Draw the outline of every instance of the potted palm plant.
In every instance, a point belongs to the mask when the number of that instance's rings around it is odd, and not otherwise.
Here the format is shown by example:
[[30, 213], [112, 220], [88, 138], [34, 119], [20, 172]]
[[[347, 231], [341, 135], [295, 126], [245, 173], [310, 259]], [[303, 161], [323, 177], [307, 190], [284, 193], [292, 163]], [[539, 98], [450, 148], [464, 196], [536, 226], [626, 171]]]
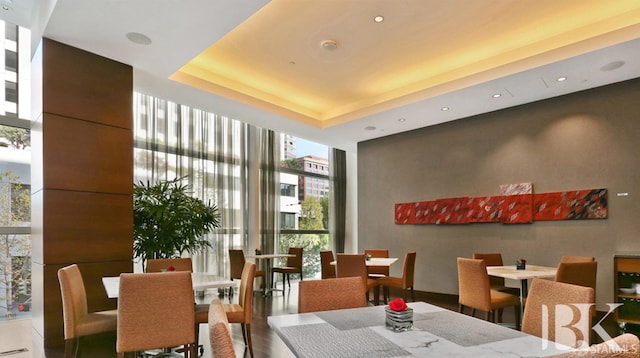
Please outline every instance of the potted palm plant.
[[171, 180], [153, 183], [141, 181], [134, 185], [133, 191], [134, 207], [134, 257], [142, 261], [143, 267], [147, 259], [169, 258], [181, 256], [185, 252], [192, 254], [212, 245], [201, 236], [220, 226], [220, 215], [216, 204], [199, 199], [190, 195], [190, 187], [182, 182], [184, 178], [178, 178]]

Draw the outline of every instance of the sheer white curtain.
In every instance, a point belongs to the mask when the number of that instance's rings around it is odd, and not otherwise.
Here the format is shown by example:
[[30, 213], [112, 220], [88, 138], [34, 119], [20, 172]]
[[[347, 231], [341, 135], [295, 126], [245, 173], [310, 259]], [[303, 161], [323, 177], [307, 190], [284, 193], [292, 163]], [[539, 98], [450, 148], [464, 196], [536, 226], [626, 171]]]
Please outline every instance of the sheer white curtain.
[[247, 247], [248, 208], [247, 199], [249, 192], [254, 190], [247, 185], [248, 165], [247, 136], [249, 125], [233, 119], [195, 109], [135, 92], [134, 99], [134, 181], [153, 181], [184, 177], [193, 190], [193, 195], [205, 200], [211, 200], [217, 204], [221, 214], [221, 227], [208, 235], [212, 248], [193, 257], [196, 271], [209, 272], [228, 277], [228, 247]]

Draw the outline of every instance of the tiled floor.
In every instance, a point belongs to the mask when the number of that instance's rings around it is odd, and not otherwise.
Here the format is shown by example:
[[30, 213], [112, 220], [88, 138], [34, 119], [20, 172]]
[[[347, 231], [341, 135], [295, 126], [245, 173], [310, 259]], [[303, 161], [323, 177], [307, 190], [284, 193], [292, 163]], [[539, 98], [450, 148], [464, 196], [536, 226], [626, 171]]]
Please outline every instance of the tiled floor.
[[[16, 320], [0, 322], [0, 357], [7, 358], [33, 358], [31, 338], [32, 323], [31, 319], [16, 319]], [[27, 351], [19, 351], [23, 349], [27, 349]]]

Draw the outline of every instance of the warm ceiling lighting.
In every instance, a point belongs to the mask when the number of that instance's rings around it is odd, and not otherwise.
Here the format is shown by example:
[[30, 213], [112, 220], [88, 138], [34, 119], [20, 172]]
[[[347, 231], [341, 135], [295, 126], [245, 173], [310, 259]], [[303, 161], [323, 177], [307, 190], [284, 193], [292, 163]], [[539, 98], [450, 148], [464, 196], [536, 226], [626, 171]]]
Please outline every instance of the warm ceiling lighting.
[[374, 17], [374, 22], [379, 23], [380, 23], [384, 21], [384, 17], [380, 15]]
[[337, 49], [338, 45], [337, 41], [332, 39], [328, 39], [321, 42], [321, 47], [324, 49], [329, 50], [333, 50]]
[[568, 79], [566, 78], [568, 77], [563, 76], [561, 77], [559, 77], [555, 80], [558, 82], [562, 82]]

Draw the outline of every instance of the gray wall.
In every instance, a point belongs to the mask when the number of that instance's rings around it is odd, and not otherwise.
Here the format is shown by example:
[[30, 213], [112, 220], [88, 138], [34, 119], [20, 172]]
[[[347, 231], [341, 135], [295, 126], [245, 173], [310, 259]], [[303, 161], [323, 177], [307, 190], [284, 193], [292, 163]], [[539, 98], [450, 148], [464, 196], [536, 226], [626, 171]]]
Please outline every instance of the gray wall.
[[[598, 262], [597, 300], [599, 309], [606, 309], [605, 303], [613, 300], [613, 255], [618, 252], [640, 252], [640, 191], [636, 192], [634, 185], [640, 184], [640, 161], [637, 150], [640, 138], [640, 78], [630, 81], [391, 136], [360, 143], [358, 147], [358, 248], [389, 248], [392, 255], [403, 258], [406, 251], [417, 250], [415, 288], [422, 291], [458, 294], [456, 257], [471, 257], [473, 252], [501, 252], [506, 264], [515, 264], [516, 259], [524, 257], [532, 264], [556, 266], [562, 255], [578, 255], [595, 256]], [[394, 225], [394, 204], [450, 197], [497, 195], [501, 184], [531, 182], [536, 193], [598, 188], [607, 188], [609, 192], [609, 218], [604, 220], [558, 221], [538, 221], [531, 224], [507, 225], [492, 223], [461, 225]], [[402, 263], [392, 266], [392, 274], [400, 275]], [[622, 192], [630, 194], [625, 197], [617, 197]]]

